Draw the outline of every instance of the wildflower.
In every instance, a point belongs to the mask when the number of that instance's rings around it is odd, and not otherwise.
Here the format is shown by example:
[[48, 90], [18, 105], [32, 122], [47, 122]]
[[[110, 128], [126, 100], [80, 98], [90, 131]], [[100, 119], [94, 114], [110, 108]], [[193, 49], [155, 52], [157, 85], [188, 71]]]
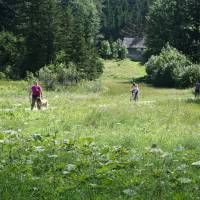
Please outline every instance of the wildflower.
[[17, 131], [13, 130], [6, 130], [4, 131], [3, 132], [3, 133], [13, 135], [17, 134]]
[[126, 189], [122, 191], [124, 192], [123, 193], [129, 196], [131, 196], [131, 197], [136, 195], [136, 192], [132, 189]]
[[194, 162], [193, 161], [192, 166], [195, 166], [200, 167], [200, 161], [196, 161], [198, 162]]
[[76, 165], [70, 164], [68, 164], [67, 167], [67, 171], [70, 172], [75, 170], [76, 169]]
[[64, 171], [62, 172], [64, 176], [65, 175], [66, 175], [70, 173], [69, 171]]
[[35, 149], [35, 151], [39, 152], [43, 152], [45, 149], [41, 146], [36, 146]]
[[149, 149], [149, 151], [150, 153], [161, 154], [163, 153], [162, 149], [158, 148], [153, 148]]
[[175, 150], [177, 151], [181, 151], [185, 150], [185, 148], [181, 146], [178, 146], [178, 148], [177, 146]]
[[178, 172], [179, 171], [184, 171], [188, 166], [185, 164], [183, 164], [177, 167]]
[[33, 164], [33, 161], [31, 160], [27, 160], [26, 163], [29, 164]]
[[57, 158], [59, 156], [57, 155], [48, 155], [49, 158]]
[[5, 141], [4, 140], [0, 140], [0, 144], [3, 144]]
[[192, 180], [188, 178], [186, 178], [182, 177], [178, 179], [179, 182], [183, 184], [187, 184], [192, 182]]
[[60, 141], [56, 140], [54, 140], [54, 144], [57, 145], [61, 144], [60, 143]]

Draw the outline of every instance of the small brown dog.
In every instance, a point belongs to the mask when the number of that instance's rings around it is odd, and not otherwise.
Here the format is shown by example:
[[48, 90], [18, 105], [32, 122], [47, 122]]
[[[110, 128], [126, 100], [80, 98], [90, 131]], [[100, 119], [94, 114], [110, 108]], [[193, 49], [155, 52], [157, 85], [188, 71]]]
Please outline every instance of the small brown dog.
[[39, 109], [46, 108], [47, 110], [48, 106], [48, 101], [45, 99], [38, 98], [37, 103], [38, 110]]

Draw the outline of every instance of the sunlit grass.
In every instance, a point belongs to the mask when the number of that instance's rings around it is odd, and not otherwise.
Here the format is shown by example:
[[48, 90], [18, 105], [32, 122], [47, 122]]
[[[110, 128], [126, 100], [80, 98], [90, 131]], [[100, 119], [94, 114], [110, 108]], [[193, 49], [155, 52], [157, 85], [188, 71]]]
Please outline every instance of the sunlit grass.
[[139, 83], [140, 91], [140, 98], [138, 103], [130, 102], [130, 81], [145, 76], [145, 69], [141, 64], [129, 61], [105, 61], [105, 67], [103, 76], [95, 82], [83, 82], [76, 86], [64, 89], [60, 88], [57, 92], [43, 91], [50, 104], [47, 110], [30, 112], [28, 93], [28, 84], [23, 81], [16, 82], [10, 81], [0, 81], [0, 196], [4, 199], [116, 199], [196, 199], [200, 196], [199, 188], [200, 180], [200, 170], [191, 164], [199, 160], [200, 144], [200, 128], [199, 101], [194, 99], [192, 95], [192, 89], [181, 90], [162, 88], [154, 88], [143, 83]]

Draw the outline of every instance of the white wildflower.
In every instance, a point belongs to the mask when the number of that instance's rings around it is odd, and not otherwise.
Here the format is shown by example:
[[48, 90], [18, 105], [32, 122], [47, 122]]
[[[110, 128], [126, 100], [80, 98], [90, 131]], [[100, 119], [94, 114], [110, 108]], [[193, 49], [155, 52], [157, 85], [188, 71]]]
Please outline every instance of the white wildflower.
[[179, 182], [183, 184], [187, 184], [192, 182], [192, 180], [188, 178], [186, 178], [182, 177], [178, 179]]
[[48, 155], [49, 158], [57, 158], [59, 156], [57, 155]]
[[136, 192], [132, 189], [126, 189], [122, 191], [124, 192], [123, 193], [129, 196], [131, 196], [131, 197], [136, 195]]
[[64, 176], [65, 175], [66, 175], [70, 173], [69, 171], [64, 171], [62, 172]]
[[3, 144], [5, 141], [4, 140], [0, 140], [0, 144]]
[[150, 153], [161, 154], [163, 153], [162, 149], [158, 148], [150, 148], [149, 151]]
[[195, 166], [200, 167], [200, 161], [196, 161], [198, 162], [194, 162], [193, 161], [192, 166]]
[[35, 149], [35, 151], [40, 152], [41, 152], [45, 151], [44, 147], [40, 146], [36, 146]]
[[76, 169], [76, 165], [70, 164], [68, 164], [67, 167], [67, 171], [70, 172], [75, 170]]
[[13, 135], [17, 134], [17, 131], [13, 130], [6, 130], [4, 131], [3, 132], [3, 133]]
[[188, 166], [185, 164], [183, 164], [177, 167], [178, 172], [179, 171], [184, 171]]

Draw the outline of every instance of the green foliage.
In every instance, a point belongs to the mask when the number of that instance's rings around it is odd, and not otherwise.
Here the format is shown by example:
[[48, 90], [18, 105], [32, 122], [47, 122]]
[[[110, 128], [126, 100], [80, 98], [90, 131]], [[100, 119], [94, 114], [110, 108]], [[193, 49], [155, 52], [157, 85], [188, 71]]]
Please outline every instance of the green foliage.
[[112, 43], [112, 58], [118, 59], [122, 59], [121, 60], [126, 58], [128, 53], [127, 47], [124, 45], [121, 39], [118, 39], [118, 40]]
[[6, 76], [10, 78], [18, 78], [20, 69], [21, 59], [23, 59], [23, 49], [21, 48], [23, 41], [21, 38], [18, 38], [11, 33], [7, 32], [0, 32], [0, 71], [4, 73], [5, 75]]
[[168, 86], [166, 87], [180, 86], [180, 79], [186, 68], [192, 64], [184, 55], [179, 52], [174, 48], [168, 45], [166, 47], [162, 49], [160, 55], [156, 56], [152, 56], [146, 64], [146, 70], [148, 77], [147, 77], [150, 82], [157, 86]]
[[111, 46], [112, 52], [112, 58], [117, 59], [118, 57], [118, 47], [117, 42], [113, 42]]
[[[18, 0], [14, 2], [6, 2], [0, 3], [0, 11], [2, 10], [1, 5], [7, 11], [0, 14], [0, 21], [5, 18], [4, 14], [7, 12], [13, 11], [13, 16], [7, 19], [8, 21], [8, 26], [3, 22], [1, 28], [9, 31], [9, 34], [16, 38], [12, 40], [12, 48], [7, 49], [8, 55], [12, 50], [12, 54], [8, 60], [13, 63], [0, 63], [3, 68], [7, 68], [10, 74], [14, 76], [18, 75], [19, 77], [24, 78], [26, 75], [27, 71], [36, 73], [43, 67], [53, 62], [60, 52], [62, 52], [63, 56], [61, 61], [67, 65], [72, 62], [76, 64], [77, 71], [81, 72], [84, 78], [94, 79], [96, 76], [97, 78], [102, 71], [97, 56], [96, 45], [100, 27], [100, 18], [95, 4], [91, 0], [79, 1], [81, 0], [62, 2], [63, 1], [58, 2], [54, 0], [40, 0], [36, 1], [30, 0]], [[20, 37], [24, 38], [23, 48], [27, 50], [23, 53], [19, 51], [19, 47], [17, 41]], [[20, 59], [13, 52], [19, 53]], [[13, 68], [19, 72], [16, 74]], [[93, 59], [97, 57], [97, 62]], [[91, 67], [91, 73], [88, 71]]]
[[2, 72], [0, 72], [0, 80], [5, 80], [6, 79], [6, 75]]
[[127, 37], [142, 36], [144, 35], [144, 31], [146, 27], [146, 16], [149, 10], [149, 8], [153, 1], [151, 0], [105, 0], [103, 1], [102, 12], [102, 29], [106, 39], [112, 40], [116, 40], [118, 38]]
[[52, 64], [47, 66], [46, 66], [40, 69], [39, 73], [39, 77], [38, 77], [41, 82], [43, 83], [44, 87], [48, 90], [54, 90], [56, 89], [57, 81], [57, 74], [53, 71], [55, 70], [55, 66]]
[[173, 46], [196, 62], [200, 61], [199, 56], [200, 46], [199, 17], [198, 13], [200, 8], [200, 3], [195, 0], [184, 0], [180, 2], [180, 0], [157, 0], [153, 5], [150, 10], [148, 18], [148, 23], [146, 31], [146, 43], [148, 48], [148, 52], [149, 56], [159, 54], [164, 45], [168, 42]]
[[200, 82], [200, 65], [191, 65], [187, 67], [186, 67], [181, 75], [180, 81], [179, 82], [179, 86], [181, 87], [185, 87], [194, 86], [197, 81]]
[[125, 59], [127, 56], [128, 52], [127, 47], [123, 44], [122, 40], [118, 39], [116, 42], [117, 44], [118, 54], [118, 58], [121, 59]]
[[111, 54], [112, 54], [110, 44], [108, 40], [105, 40], [101, 42], [100, 51], [99, 49], [101, 57], [105, 59], [106, 59], [110, 58]]
[[55, 90], [58, 84], [65, 86], [76, 84], [79, 80], [79, 75], [76, 69], [76, 67], [73, 63], [69, 63], [68, 65], [61, 63], [54, 63], [56, 64], [51, 64], [40, 69], [39, 74], [39, 80], [42, 82], [46, 89], [53, 90]]

